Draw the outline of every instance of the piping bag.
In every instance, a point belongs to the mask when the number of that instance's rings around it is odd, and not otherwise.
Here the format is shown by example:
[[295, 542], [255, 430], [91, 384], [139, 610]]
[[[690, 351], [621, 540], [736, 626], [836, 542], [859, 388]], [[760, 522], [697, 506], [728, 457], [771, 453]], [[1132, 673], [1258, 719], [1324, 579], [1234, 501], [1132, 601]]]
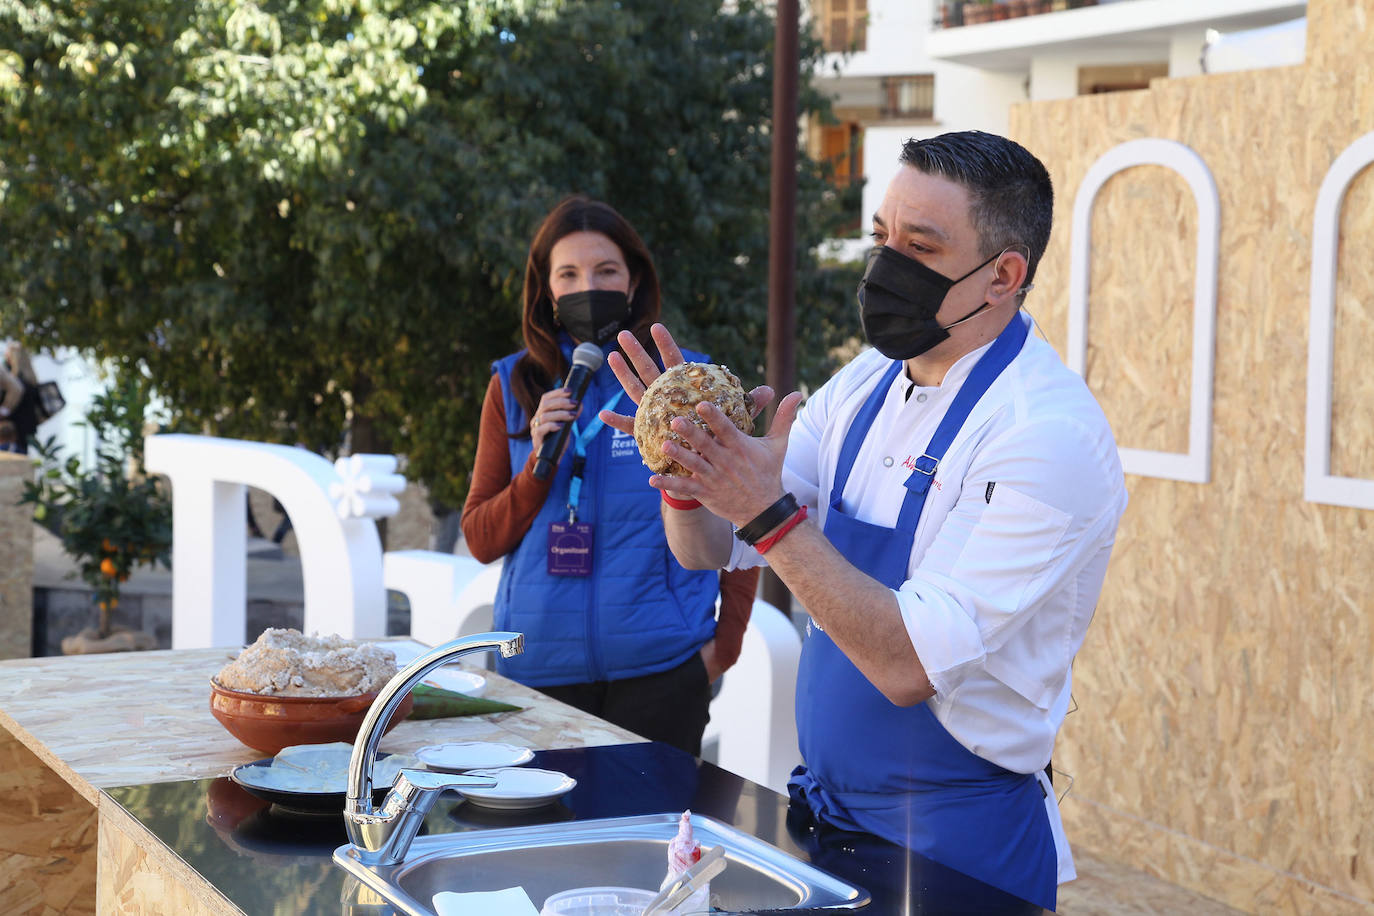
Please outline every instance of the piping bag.
[[680, 906], [688, 901], [694, 893], [706, 887], [711, 879], [723, 870], [727, 864], [722, 846], [716, 846], [700, 854], [700, 858], [675, 880], [665, 886], [656, 897], [646, 905], [643, 916], [654, 916], [672, 913]]

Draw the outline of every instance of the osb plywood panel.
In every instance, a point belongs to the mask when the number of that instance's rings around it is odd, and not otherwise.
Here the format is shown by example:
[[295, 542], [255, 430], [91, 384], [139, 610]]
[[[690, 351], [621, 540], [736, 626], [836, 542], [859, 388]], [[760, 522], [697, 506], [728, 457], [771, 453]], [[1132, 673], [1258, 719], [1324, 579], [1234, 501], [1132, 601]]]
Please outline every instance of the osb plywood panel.
[[[1046, 162], [1057, 184], [1056, 229], [1028, 305], [1061, 353], [1067, 340], [1069, 232], [1074, 195], [1088, 167], [1110, 147], [1145, 136], [1175, 140], [1196, 150], [1213, 172], [1222, 206], [1211, 481], [1203, 486], [1129, 475], [1130, 497], [1101, 604], [1075, 668], [1076, 711], [1065, 724], [1054, 762], [1077, 780], [1062, 808], [1073, 843], [1254, 913], [1349, 913], [1374, 908], [1374, 693], [1373, 512], [1306, 503], [1302, 496], [1312, 225], [1317, 189], [1333, 161], [1351, 142], [1374, 129], [1374, 3], [1312, 0], [1307, 65], [1155, 82], [1150, 90], [1016, 106], [1010, 132]], [[1143, 401], [1137, 375], [1153, 370], [1166, 381], [1184, 377], [1191, 341], [1192, 227], [1180, 221], [1166, 230], [1151, 193], [1176, 200], [1184, 184], [1160, 167], [1123, 172], [1121, 188], [1105, 187], [1095, 210], [1088, 376], [1126, 446], [1145, 447], [1144, 437], [1174, 435], [1186, 416]], [[1374, 374], [1366, 368], [1374, 343], [1374, 268], [1364, 254], [1374, 242], [1374, 168], [1352, 183], [1344, 211], [1337, 301], [1332, 473], [1374, 477]], [[1164, 266], [1169, 279], [1159, 288], [1178, 302], [1140, 305], [1140, 321], [1113, 321], [1135, 292], [1129, 286]], [[1167, 354], [1165, 369], [1142, 370], [1155, 354]]]
[[32, 545], [32, 506], [17, 504], [23, 493], [23, 484], [32, 471], [28, 457], [2, 453], [0, 457], [0, 559], [0, 634], [0, 658], [27, 658], [31, 653], [33, 568]]
[[1370, 371], [1370, 348], [1374, 341], [1374, 262], [1368, 255], [1374, 248], [1374, 167], [1366, 167], [1354, 179], [1347, 190], [1340, 222], [1341, 247], [1338, 262], [1334, 327], [1331, 458], [1330, 470], [1333, 475], [1374, 479], [1374, 372]]
[[[1092, 258], [1089, 281], [1089, 344], [1085, 374], [1113, 426], [1121, 447], [1172, 452], [1188, 452], [1188, 412], [1192, 356], [1191, 335], [1179, 330], [1192, 328], [1197, 213], [1186, 181], [1172, 170], [1157, 166], [1141, 166], [1117, 172], [1101, 189], [1095, 199], [1091, 232], [1094, 250], [1103, 256]], [[1109, 349], [1093, 343], [1103, 341], [1130, 341], [1131, 346]]]
[[239, 916], [240, 911], [107, 797], [102, 797], [99, 833], [99, 913], [103, 916], [169, 916]]
[[55, 914], [86, 914], [95, 913], [96, 857], [96, 809], [7, 731], [0, 729], [0, 913], [16, 916], [51, 916]]

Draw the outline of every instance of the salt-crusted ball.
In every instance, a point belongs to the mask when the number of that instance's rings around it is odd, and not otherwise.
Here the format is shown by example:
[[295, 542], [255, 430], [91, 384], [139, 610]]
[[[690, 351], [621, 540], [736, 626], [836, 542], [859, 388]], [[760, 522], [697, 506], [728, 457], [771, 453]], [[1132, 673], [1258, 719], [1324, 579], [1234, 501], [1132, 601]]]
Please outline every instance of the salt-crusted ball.
[[709, 428], [695, 410], [698, 403], [707, 400], [720, 410], [742, 431], [751, 435], [753, 431], [753, 400], [741, 385], [740, 380], [721, 365], [688, 362], [667, 369], [645, 391], [635, 417], [634, 432], [638, 447], [645, 464], [658, 475], [686, 475], [685, 469], [662, 453], [662, 444], [669, 439], [686, 448], [690, 448], [683, 438], [672, 431], [669, 425], [674, 417], [683, 416], [709, 432]]

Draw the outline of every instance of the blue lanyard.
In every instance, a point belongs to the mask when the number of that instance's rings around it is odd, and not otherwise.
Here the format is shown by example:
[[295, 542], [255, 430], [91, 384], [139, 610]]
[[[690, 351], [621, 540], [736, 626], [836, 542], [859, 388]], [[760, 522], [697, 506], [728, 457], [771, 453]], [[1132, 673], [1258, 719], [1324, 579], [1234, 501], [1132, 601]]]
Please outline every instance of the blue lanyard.
[[569, 513], [569, 524], [575, 523], [581, 492], [588, 444], [600, 431], [604, 424], [599, 415], [601, 410], [611, 411], [625, 392], [617, 392], [602, 406], [585, 430], [579, 431], [575, 419], [572, 427], [574, 438], [574, 458], [567, 506]]

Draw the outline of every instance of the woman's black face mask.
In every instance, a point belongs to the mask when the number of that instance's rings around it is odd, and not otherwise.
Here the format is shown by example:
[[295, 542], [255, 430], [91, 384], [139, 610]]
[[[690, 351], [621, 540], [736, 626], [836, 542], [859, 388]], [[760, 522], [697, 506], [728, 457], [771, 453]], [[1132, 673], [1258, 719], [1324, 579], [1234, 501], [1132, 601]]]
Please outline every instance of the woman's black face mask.
[[566, 294], [556, 300], [555, 309], [556, 319], [576, 341], [591, 342], [599, 346], [604, 346], [615, 339], [617, 333], [625, 327], [630, 315], [630, 307], [628, 297], [624, 291], [593, 289]]
[[948, 328], [968, 319], [989, 306], [986, 302], [956, 322], [942, 327], [935, 319], [949, 289], [999, 256], [993, 255], [959, 278], [951, 279], [888, 246], [880, 246], [870, 252], [866, 269], [857, 291], [861, 321], [867, 340], [889, 359], [906, 360], [923, 354], [949, 337]]

